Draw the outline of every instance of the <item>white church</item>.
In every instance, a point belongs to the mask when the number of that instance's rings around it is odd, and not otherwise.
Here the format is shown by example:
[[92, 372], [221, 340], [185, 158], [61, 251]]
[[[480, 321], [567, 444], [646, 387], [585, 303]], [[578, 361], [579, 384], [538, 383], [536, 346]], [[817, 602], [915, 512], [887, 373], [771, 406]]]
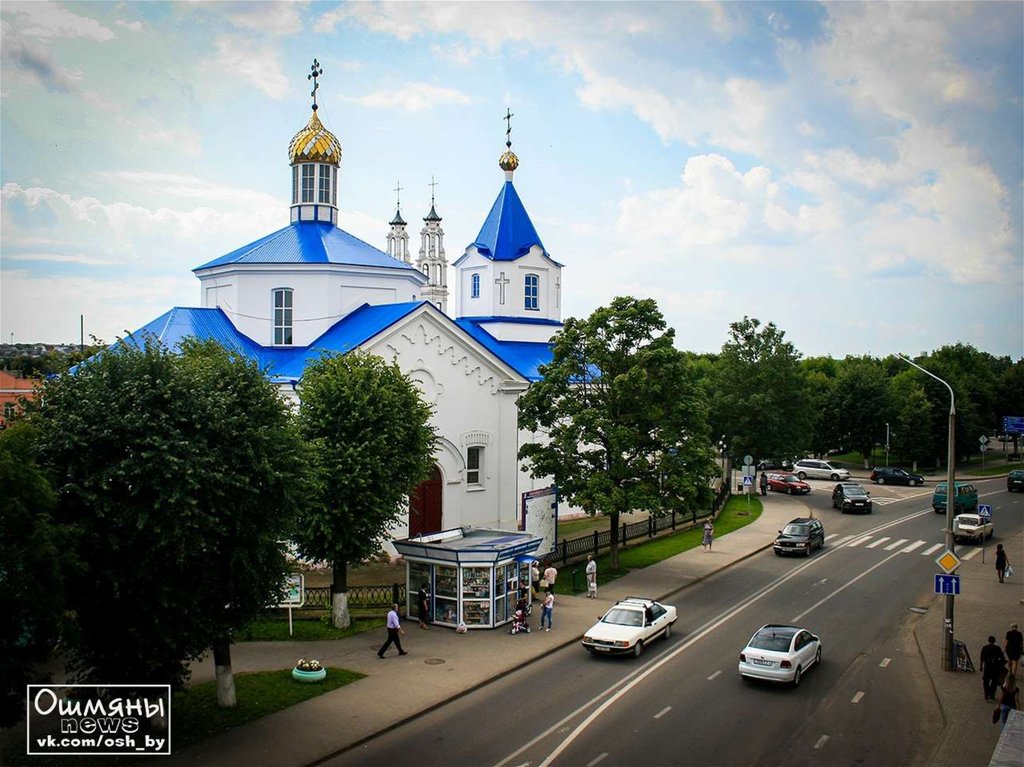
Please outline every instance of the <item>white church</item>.
[[538, 376], [538, 366], [551, 360], [550, 338], [561, 328], [561, 265], [548, 254], [513, 184], [519, 162], [508, 141], [498, 163], [505, 178], [475, 240], [453, 264], [454, 280], [450, 297], [443, 231], [433, 198], [420, 235], [420, 247], [414, 263], [399, 205], [386, 236], [386, 253], [338, 228], [338, 192], [342, 150], [339, 140], [318, 119], [314, 80], [312, 116], [290, 142], [291, 189], [290, 224], [194, 269], [201, 290], [201, 308], [174, 308], [137, 331], [135, 335], [150, 333], [171, 349], [186, 337], [213, 339], [257, 361], [286, 397], [297, 403], [299, 383], [306, 365], [324, 352], [345, 353], [357, 348], [394, 362], [421, 387], [425, 399], [434, 406], [433, 424], [439, 436], [432, 475], [411, 497], [408, 518], [392, 531], [394, 540], [465, 526], [516, 531], [525, 496], [552, 483], [523, 473], [517, 458], [518, 445], [534, 436], [518, 433], [517, 399]]

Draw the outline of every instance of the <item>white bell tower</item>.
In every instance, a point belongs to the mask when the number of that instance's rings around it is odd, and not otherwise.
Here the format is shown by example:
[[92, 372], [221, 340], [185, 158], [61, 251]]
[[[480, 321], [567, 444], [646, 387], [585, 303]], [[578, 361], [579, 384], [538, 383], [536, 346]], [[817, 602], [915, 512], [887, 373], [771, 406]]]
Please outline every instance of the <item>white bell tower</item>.
[[421, 297], [437, 306], [442, 312], [447, 313], [448, 288], [447, 283], [447, 263], [443, 243], [444, 232], [440, 225], [442, 218], [436, 213], [434, 194], [435, 183], [433, 176], [430, 185], [432, 189], [430, 213], [423, 219], [425, 225], [421, 231], [421, 245], [416, 264], [417, 268], [428, 277], [428, 284], [421, 289]]

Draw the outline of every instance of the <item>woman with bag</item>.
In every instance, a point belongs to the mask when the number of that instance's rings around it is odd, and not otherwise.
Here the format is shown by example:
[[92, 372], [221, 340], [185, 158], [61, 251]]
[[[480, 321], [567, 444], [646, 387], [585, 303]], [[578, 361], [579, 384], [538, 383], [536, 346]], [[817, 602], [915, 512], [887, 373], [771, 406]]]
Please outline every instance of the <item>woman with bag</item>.
[[993, 712], [992, 719], [994, 725], [998, 720], [1005, 726], [1010, 710], [1017, 710], [1020, 708], [1019, 699], [1019, 689], [1016, 685], [1016, 678], [1013, 673], [1009, 673], [1000, 689], [1000, 696], [998, 704]]
[[1012, 573], [1012, 568], [1009, 567], [1009, 562], [1003, 544], [997, 544], [995, 560], [995, 568], [998, 575], [998, 579], [1000, 583], [1004, 583], [1004, 576], [1009, 577]]

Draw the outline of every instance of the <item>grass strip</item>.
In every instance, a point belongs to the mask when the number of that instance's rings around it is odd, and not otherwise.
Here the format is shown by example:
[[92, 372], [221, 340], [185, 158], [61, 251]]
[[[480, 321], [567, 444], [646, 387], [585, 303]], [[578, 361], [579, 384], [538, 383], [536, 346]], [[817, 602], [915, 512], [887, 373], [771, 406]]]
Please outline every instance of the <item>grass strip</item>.
[[344, 629], [337, 629], [331, 624], [329, 616], [316, 619], [293, 619], [293, 634], [289, 635], [287, 616], [262, 618], [252, 622], [234, 636], [236, 642], [285, 641], [294, 641], [298, 642], [341, 639], [371, 630], [383, 627], [387, 621], [384, 617], [364, 618], [353, 618], [349, 627]]

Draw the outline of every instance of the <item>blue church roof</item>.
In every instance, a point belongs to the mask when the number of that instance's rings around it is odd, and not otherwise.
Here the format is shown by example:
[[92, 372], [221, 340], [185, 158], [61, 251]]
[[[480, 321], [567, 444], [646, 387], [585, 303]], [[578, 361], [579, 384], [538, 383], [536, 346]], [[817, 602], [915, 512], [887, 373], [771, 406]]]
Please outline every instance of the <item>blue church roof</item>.
[[509, 365], [530, 382], [540, 381], [542, 377], [539, 371], [539, 366], [551, 362], [553, 356], [552, 345], [547, 342], [503, 341], [497, 339], [483, 328], [478, 320], [473, 318], [459, 318], [454, 322], [478, 342]]
[[426, 277], [411, 265], [395, 258], [329, 223], [317, 222], [297, 222], [193, 269], [194, 271], [231, 264], [336, 264], [403, 269], [415, 274], [421, 282], [426, 282]]
[[482, 255], [494, 261], [513, 261], [526, 254], [533, 245], [538, 245], [543, 252], [544, 247], [526, 210], [511, 181], [506, 181], [491, 209], [475, 241], [472, 243]]

